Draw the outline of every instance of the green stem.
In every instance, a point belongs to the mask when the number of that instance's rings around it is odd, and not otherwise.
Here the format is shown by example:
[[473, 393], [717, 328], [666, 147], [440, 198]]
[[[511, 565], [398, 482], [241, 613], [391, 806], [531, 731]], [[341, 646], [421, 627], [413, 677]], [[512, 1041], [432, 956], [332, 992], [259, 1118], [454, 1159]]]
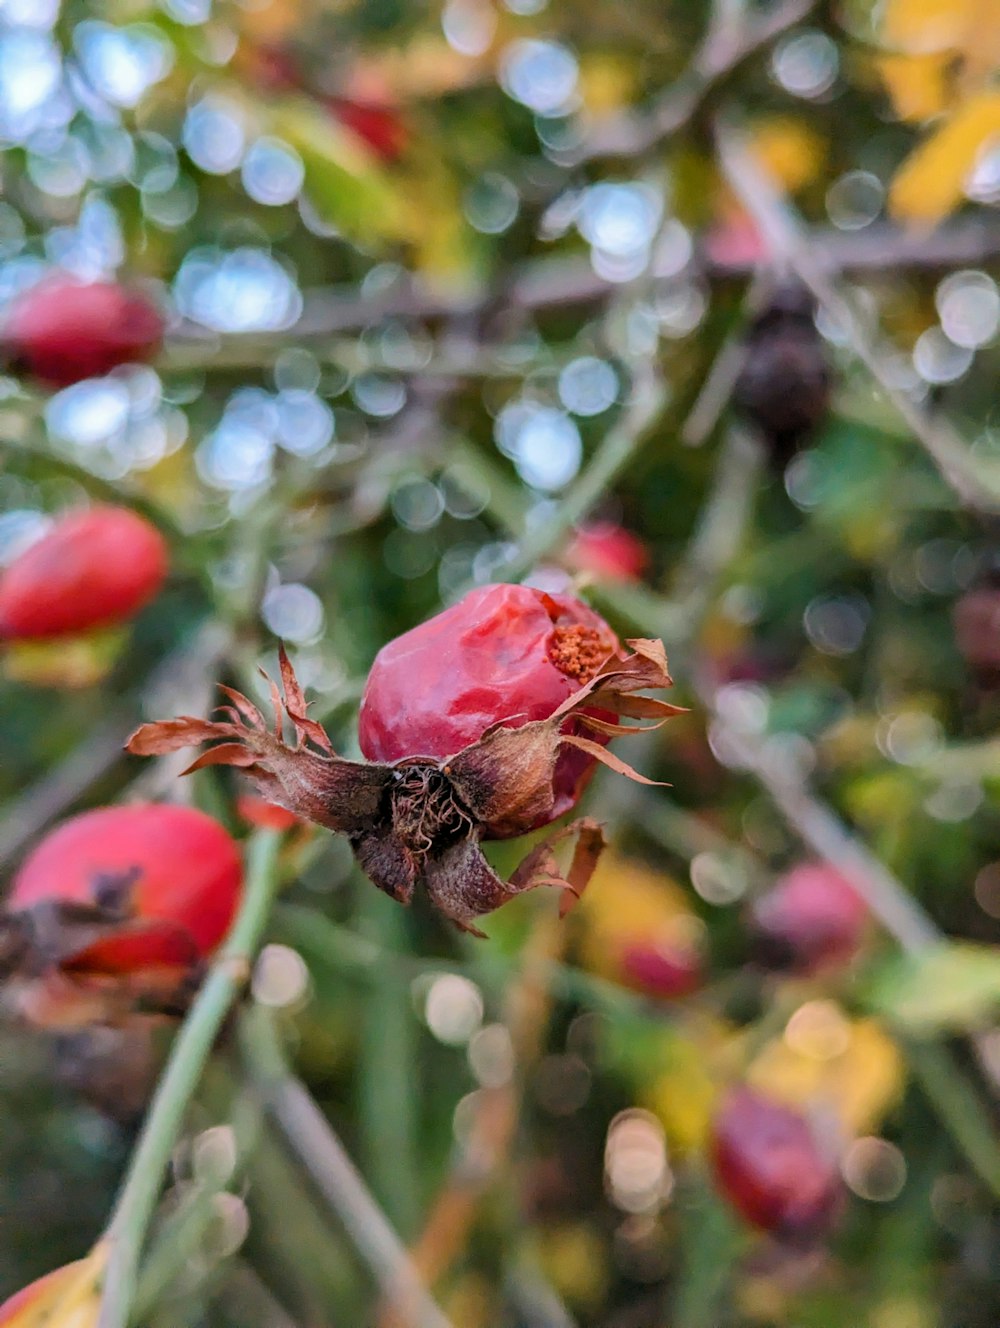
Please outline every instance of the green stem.
[[995, 1197], [1000, 1198], [1000, 1150], [993, 1125], [975, 1090], [947, 1045], [941, 1042], [911, 1039], [906, 1042], [907, 1060], [925, 1096], [969, 1164]]
[[276, 859], [281, 836], [269, 831], [255, 836], [250, 844], [248, 877], [243, 902], [232, 929], [175, 1040], [168, 1062], [155, 1094], [107, 1230], [111, 1251], [103, 1292], [98, 1328], [127, 1328], [136, 1291], [138, 1263], [143, 1243], [187, 1108], [224, 1019], [245, 982], [249, 966], [269, 915], [276, 878]]

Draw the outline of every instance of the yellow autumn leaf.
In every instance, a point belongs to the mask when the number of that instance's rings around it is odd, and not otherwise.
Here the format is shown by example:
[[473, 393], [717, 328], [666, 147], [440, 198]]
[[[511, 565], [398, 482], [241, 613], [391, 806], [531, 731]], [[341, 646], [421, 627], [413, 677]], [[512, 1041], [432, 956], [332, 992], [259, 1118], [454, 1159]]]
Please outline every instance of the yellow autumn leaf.
[[0, 670], [7, 680], [29, 686], [74, 690], [91, 687], [104, 680], [116, 663], [128, 638], [127, 630], [119, 626], [93, 629], [89, 632], [53, 640], [12, 641], [6, 645]]
[[581, 58], [578, 86], [585, 106], [590, 114], [603, 115], [620, 110], [634, 99], [636, 91], [636, 76], [634, 64], [617, 55], [604, 52]]
[[717, 1081], [708, 1068], [715, 1060], [715, 1050], [724, 1038], [731, 1040], [731, 1030], [721, 1024], [697, 1040], [676, 1037], [671, 1040], [669, 1061], [664, 1069], [648, 1086], [642, 1094], [641, 1104], [658, 1118], [664, 1129], [671, 1151], [682, 1155], [705, 1148], [719, 1092]]
[[801, 120], [783, 116], [757, 122], [750, 130], [750, 148], [763, 170], [788, 193], [794, 193], [813, 181], [821, 171], [826, 157], [826, 145], [821, 137]]
[[747, 1083], [795, 1109], [806, 1110], [822, 1105], [832, 1108], [847, 1134], [864, 1134], [877, 1129], [902, 1090], [905, 1072], [904, 1061], [896, 1045], [875, 1018], [850, 1020], [834, 1001], [816, 1000], [805, 1003], [791, 1018], [782, 1037], [770, 1040], [747, 1068]]
[[579, 951], [582, 964], [591, 971], [612, 980], [620, 979], [620, 956], [623, 947], [641, 938], [645, 940], [681, 943], [690, 941], [698, 923], [688, 907], [685, 893], [674, 879], [609, 851], [602, 859], [578, 907], [577, 913], [584, 925]]
[[915, 55], [897, 54], [880, 56], [876, 60], [876, 66], [891, 99], [896, 113], [901, 120], [913, 122], [923, 121], [943, 112], [950, 103], [950, 90], [947, 76], [951, 58], [946, 51]]
[[1000, 92], [984, 92], [967, 100], [943, 126], [912, 152], [894, 177], [889, 194], [889, 207], [893, 215], [905, 221], [933, 224], [941, 220], [961, 202], [965, 183], [983, 147], [995, 136], [1000, 134]]
[[936, 52], [952, 48], [960, 48], [967, 34], [971, 10], [977, 6], [978, 0], [886, 0], [881, 27], [881, 36], [886, 45], [914, 53]]

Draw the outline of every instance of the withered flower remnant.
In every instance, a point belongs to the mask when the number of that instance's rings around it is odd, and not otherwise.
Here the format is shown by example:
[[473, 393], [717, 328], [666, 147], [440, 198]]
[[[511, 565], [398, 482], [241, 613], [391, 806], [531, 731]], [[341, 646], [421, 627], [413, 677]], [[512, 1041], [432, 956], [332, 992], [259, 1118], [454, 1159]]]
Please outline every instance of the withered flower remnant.
[[[570, 722], [604, 739], [642, 729], [591, 712], [662, 722], [680, 709], [637, 692], [671, 685], [661, 642], [634, 639], [624, 659], [613, 653], [547, 717], [507, 728], [516, 715], [489, 724], [476, 740], [442, 758], [415, 753], [390, 762], [356, 762], [338, 757], [323, 727], [307, 717], [304, 694], [283, 648], [279, 652], [284, 696], [271, 682], [276, 727], [270, 731], [261, 712], [242, 694], [223, 687], [230, 702], [221, 721], [186, 717], [141, 726], [128, 741], [128, 750], [139, 755], [159, 755], [208, 741], [222, 740], [196, 760], [189, 770], [215, 764], [240, 767], [264, 798], [349, 839], [358, 862], [374, 884], [400, 903], [408, 904], [418, 883], [424, 886], [432, 903], [459, 927], [476, 933], [475, 921], [526, 890], [550, 883], [578, 896], [592, 872], [603, 841], [601, 828], [589, 819], [572, 823], [533, 850], [507, 882], [501, 879], [483, 856], [479, 841], [525, 833], [550, 819], [555, 797], [553, 775], [559, 755], [568, 745], [640, 782], [650, 783], [590, 737], [565, 730]], [[562, 876], [552, 851], [556, 842], [575, 832], [579, 836], [570, 869]], [[282, 736], [282, 715], [290, 720], [296, 737], [290, 745]]]

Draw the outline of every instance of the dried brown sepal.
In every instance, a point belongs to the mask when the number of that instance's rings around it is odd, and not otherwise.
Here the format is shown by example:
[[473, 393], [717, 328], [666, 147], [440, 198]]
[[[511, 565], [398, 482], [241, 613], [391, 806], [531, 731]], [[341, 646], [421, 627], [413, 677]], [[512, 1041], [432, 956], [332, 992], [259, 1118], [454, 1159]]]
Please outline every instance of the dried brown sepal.
[[[232, 705], [224, 708], [226, 719], [211, 721], [188, 718], [143, 725], [128, 740], [127, 749], [139, 755], [163, 754], [206, 741], [220, 740], [189, 768], [226, 763], [242, 768], [263, 797], [301, 817], [347, 835], [360, 865], [376, 886], [401, 903], [409, 903], [416, 885], [422, 884], [433, 904], [460, 927], [476, 932], [474, 921], [523, 891], [550, 884], [564, 889], [566, 902], [579, 895], [594, 869], [604, 836], [592, 821], [574, 822], [533, 850], [507, 883], [496, 874], [481, 852], [480, 839], [520, 836], [544, 821], [553, 808], [553, 774], [562, 744], [570, 744], [637, 782], [651, 783], [594, 741], [563, 730], [579, 721], [608, 736], [644, 731], [680, 712], [679, 707], [636, 693], [672, 684], [661, 642], [634, 639], [627, 657], [610, 656], [594, 677], [574, 692], [549, 718], [509, 728], [513, 715], [487, 729], [479, 740], [444, 760], [416, 756], [387, 765], [348, 761], [336, 756], [326, 731], [307, 716], [304, 695], [283, 647], [279, 652], [282, 691], [269, 681], [275, 712], [275, 729], [270, 732], [258, 708], [239, 693], [224, 689]], [[578, 837], [571, 868], [563, 876], [553, 855], [553, 846], [573, 833]], [[654, 723], [638, 727], [614, 723], [591, 713], [594, 709]], [[295, 732], [294, 746], [281, 736], [286, 716]]]
[[115, 909], [63, 900], [45, 900], [21, 911], [0, 917], [0, 1003], [5, 1011], [37, 1028], [60, 1029], [126, 1020], [140, 1007], [153, 1014], [173, 1016], [183, 1013], [202, 975], [201, 955], [194, 940], [186, 930], [176, 924], [155, 919], [135, 919]]

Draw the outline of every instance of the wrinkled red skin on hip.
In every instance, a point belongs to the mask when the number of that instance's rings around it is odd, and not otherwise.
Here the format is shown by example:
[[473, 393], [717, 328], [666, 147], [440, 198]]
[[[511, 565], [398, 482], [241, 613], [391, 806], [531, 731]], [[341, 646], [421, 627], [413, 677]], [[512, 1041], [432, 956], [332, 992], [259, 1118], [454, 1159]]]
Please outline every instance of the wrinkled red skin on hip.
[[[478, 740], [489, 726], [502, 721], [511, 728], [546, 718], [585, 681], [569, 652], [559, 652], [566, 633], [579, 630], [603, 658], [618, 650], [619, 642], [602, 618], [572, 596], [550, 594], [524, 586], [502, 584], [478, 588], [447, 609], [383, 647], [372, 665], [360, 706], [358, 741], [367, 760], [390, 763], [409, 757], [447, 758]], [[567, 749], [558, 758], [553, 783], [555, 801], [550, 815], [541, 824], [547, 824], [573, 808], [593, 772], [595, 760], [579, 750]], [[608, 740], [586, 729], [568, 728], [601, 743]]]
[[128, 920], [151, 924], [140, 934], [110, 935], [87, 949], [87, 965], [109, 972], [132, 972], [157, 964], [183, 964], [191, 960], [192, 946], [197, 957], [207, 957], [226, 935], [238, 905], [242, 888], [242, 865], [236, 843], [219, 823], [197, 809], [165, 803], [95, 809], [66, 820], [44, 839], [21, 865], [5, 904], [9, 912], [19, 912], [51, 900], [116, 908], [121, 895]]
[[790, 1243], [808, 1244], [829, 1229], [840, 1208], [843, 1192], [833, 1154], [824, 1150], [809, 1123], [802, 1115], [743, 1086], [728, 1093], [713, 1123], [709, 1152], [720, 1191], [746, 1220]]
[[1, 336], [5, 359], [15, 369], [51, 387], [61, 388], [89, 378], [103, 375], [123, 364], [147, 361], [160, 349], [165, 324], [161, 313], [145, 295], [111, 282], [84, 283], [69, 276], [51, 276], [16, 297], [6, 315]]
[[46, 534], [17, 557], [0, 576], [0, 639], [39, 639], [71, 634], [128, 620], [156, 596], [168, 572], [166, 541], [154, 526], [127, 508], [100, 506], [62, 516]]

